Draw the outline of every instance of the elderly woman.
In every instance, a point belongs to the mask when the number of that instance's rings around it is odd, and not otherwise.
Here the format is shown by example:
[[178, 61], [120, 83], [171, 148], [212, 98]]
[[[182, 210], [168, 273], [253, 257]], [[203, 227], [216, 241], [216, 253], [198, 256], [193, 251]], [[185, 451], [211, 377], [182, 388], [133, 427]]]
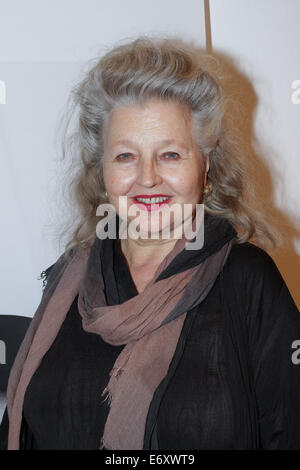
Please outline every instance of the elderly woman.
[[[242, 160], [231, 143], [224, 119], [226, 99], [216, 58], [193, 49], [179, 41], [141, 37], [110, 50], [94, 65], [74, 91], [75, 105], [79, 107], [78, 128], [75, 133], [82, 164], [74, 180], [75, 195], [81, 211], [81, 219], [63, 253], [45, 272], [45, 286], [42, 298], [12, 367], [7, 390], [7, 405], [2, 424], [2, 447], [10, 449], [143, 449], [176, 450], [217, 449], [300, 449], [300, 366], [295, 345], [300, 338], [300, 318], [298, 310], [281, 275], [272, 259], [259, 244], [272, 239], [272, 233], [258, 212], [249, 207], [245, 198], [248, 174], [242, 168]], [[115, 210], [116, 237], [98, 236], [99, 205], [109, 202]], [[123, 236], [119, 229], [135, 221], [138, 214], [139, 236]], [[202, 244], [192, 247], [200, 231], [196, 224], [199, 207], [204, 207]], [[162, 217], [174, 206], [193, 209], [186, 216]], [[178, 236], [178, 231], [189, 219], [194, 237]], [[161, 236], [169, 229], [169, 237]]]

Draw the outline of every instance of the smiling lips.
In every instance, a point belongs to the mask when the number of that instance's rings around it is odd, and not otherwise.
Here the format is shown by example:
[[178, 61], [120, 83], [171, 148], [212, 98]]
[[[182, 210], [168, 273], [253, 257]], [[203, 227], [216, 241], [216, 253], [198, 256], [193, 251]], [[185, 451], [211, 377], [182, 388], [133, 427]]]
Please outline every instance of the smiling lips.
[[155, 194], [153, 195], [138, 195], [132, 198], [135, 204], [142, 209], [149, 211], [157, 210], [162, 206], [166, 204], [168, 204], [171, 199], [171, 196], [159, 194]]

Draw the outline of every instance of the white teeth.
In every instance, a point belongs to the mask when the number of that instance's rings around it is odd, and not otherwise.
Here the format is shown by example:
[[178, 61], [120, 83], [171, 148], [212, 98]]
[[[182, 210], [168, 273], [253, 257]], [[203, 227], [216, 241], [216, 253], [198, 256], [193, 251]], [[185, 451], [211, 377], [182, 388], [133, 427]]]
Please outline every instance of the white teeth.
[[150, 204], [159, 203], [160, 203], [170, 198], [168, 197], [156, 197], [154, 198], [136, 198], [137, 201]]

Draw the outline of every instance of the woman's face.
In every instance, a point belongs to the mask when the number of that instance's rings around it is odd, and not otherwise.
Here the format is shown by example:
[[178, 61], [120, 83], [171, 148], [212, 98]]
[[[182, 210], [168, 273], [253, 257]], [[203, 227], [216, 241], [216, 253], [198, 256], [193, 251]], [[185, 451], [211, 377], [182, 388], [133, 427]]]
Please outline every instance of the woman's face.
[[[141, 232], [149, 233], [151, 229], [151, 236], [155, 236], [169, 225], [171, 231], [178, 223], [178, 219], [168, 222], [168, 218], [156, 218], [159, 212], [165, 212], [175, 204], [179, 204], [183, 210], [185, 204], [192, 204], [194, 209], [196, 204], [201, 202], [203, 187], [209, 167], [209, 160], [203, 157], [196, 145], [193, 135], [191, 118], [187, 109], [184, 105], [173, 102], [163, 102], [156, 99], [150, 99], [142, 106], [127, 106], [115, 108], [110, 114], [106, 130], [104, 152], [104, 181], [109, 200], [114, 206], [120, 217], [124, 219], [124, 214], [119, 208], [119, 196], [127, 196], [127, 209], [134, 205], [139, 211]], [[136, 217], [127, 216], [128, 222]], [[166, 199], [151, 199], [153, 197]], [[139, 202], [136, 198], [143, 198]]]

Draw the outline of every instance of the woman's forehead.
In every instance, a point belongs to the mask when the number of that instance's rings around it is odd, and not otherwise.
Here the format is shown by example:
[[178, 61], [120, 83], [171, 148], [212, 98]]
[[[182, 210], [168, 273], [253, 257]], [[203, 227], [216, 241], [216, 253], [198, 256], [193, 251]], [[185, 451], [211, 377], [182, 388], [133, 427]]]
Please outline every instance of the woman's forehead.
[[167, 145], [173, 143], [180, 145], [184, 145], [185, 140], [191, 133], [191, 119], [187, 114], [185, 108], [179, 104], [159, 103], [156, 102], [144, 107], [134, 105], [115, 108], [112, 112], [106, 129], [111, 145], [129, 145], [134, 144], [140, 135], [147, 136], [152, 140], [156, 140], [158, 145]]

